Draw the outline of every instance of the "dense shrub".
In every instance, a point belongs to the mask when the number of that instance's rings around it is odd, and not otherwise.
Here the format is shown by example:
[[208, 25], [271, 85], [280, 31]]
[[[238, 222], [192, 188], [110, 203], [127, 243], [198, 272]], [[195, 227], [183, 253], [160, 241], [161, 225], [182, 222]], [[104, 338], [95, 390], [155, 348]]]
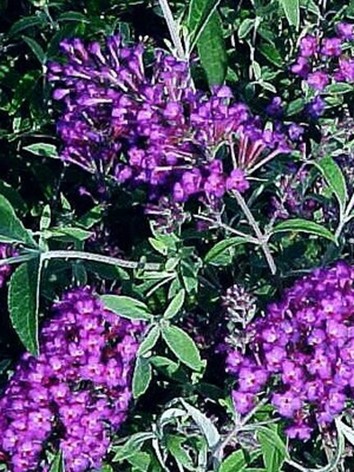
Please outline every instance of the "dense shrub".
[[12, 472], [58, 471], [183, 472], [353, 470], [353, 237], [353, 171], [354, 11], [352, 2], [299, 0], [216, 1], [25, 0], [18, 2], [0, 1], [0, 83], [0, 310], [0, 470]]

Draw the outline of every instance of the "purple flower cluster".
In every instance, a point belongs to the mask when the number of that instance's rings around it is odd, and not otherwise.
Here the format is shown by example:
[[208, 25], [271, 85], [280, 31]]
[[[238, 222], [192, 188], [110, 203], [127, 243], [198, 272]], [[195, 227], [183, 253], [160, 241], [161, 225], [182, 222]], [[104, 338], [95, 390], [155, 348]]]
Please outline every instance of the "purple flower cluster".
[[308, 191], [311, 190], [311, 193], [315, 194], [321, 189], [321, 185], [313, 182], [310, 186], [311, 176], [308, 170], [303, 166], [297, 167], [292, 164], [280, 175], [276, 177], [275, 183], [277, 190], [276, 195], [272, 196], [270, 200], [270, 214], [273, 221], [280, 219], [286, 219], [292, 216], [301, 217], [307, 219], [312, 219], [314, 213], [318, 208], [318, 203], [313, 196], [307, 196]]
[[16, 472], [45, 470], [44, 450], [48, 447], [62, 450], [67, 472], [82, 472], [88, 469], [100, 467], [109, 445], [111, 433], [119, 428], [126, 416], [131, 395], [130, 386], [131, 370], [138, 347], [136, 336], [143, 329], [140, 323], [127, 321], [106, 310], [88, 289], [77, 289], [67, 293], [55, 307], [55, 315], [43, 328], [41, 335], [41, 353], [37, 358], [27, 353], [23, 355], [0, 401], [0, 450], [7, 459], [10, 470]]
[[354, 60], [350, 53], [350, 43], [354, 38], [354, 25], [342, 22], [338, 24], [336, 28], [336, 36], [320, 38], [312, 35], [307, 35], [302, 38], [299, 47], [299, 54], [296, 63], [292, 65], [291, 71], [306, 81], [307, 83], [316, 93], [315, 97], [308, 107], [308, 111], [311, 116], [315, 118], [321, 116], [324, 110], [324, 102], [318, 94], [328, 85], [332, 82], [341, 82], [354, 83]]
[[254, 406], [257, 394], [264, 391], [267, 383], [272, 383], [271, 402], [281, 416], [290, 421], [286, 431], [290, 438], [308, 439], [316, 425], [327, 427], [345, 409], [347, 400], [353, 397], [354, 385], [354, 268], [343, 262], [339, 262], [331, 268], [317, 269], [311, 274], [301, 279], [291, 288], [287, 290], [282, 300], [269, 306], [265, 317], [258, 319], [246, 328], [250, 340], [247, 350], [233, 350], [228, 353], [226, 369], [237, 377], [237, 387], [233, 392], [234, 406], [240, 414], [247, 413]]
[[[61, 43], [61, 47], [67, 57], [67, 64], [49, 64], [49, 79], [57, 84], [53, 96], [64, 103], [64, 113], [58, 124], [58, 132], [64, 144], [62, 159], [79, 165], [88, 171], [109, 174], [117, 181], [137, 185], [146, 184], [152, 199], [171, 194], [174, 202], [184, 202], [193, 196], [214, 199], [220, 198], [228, 191], [237, 190], [243, 193], [249, 186], [246, 176], [281, 152], [289, 150], [283, 133], [263, 128], [258, 118], [252, 117], [247, 107], [242, 103], [236, 103], [229, 88], [225, 86], [217, 87], [209, 94], [196, 90], [191, 79], [189, 64], [160, 51], [156, 52], [149, 65], [145, 65], [146, 55], [144, 45], [125, 46], [117, 35], [106, 39], [104, 47], [96, 42], [85, 45], [80, 39], [66, 40]], [[219, 149], [227, 149], [228, 160], [219, 160]]]
[[[8, 258], [12, 256], [16, 255], [16, 252], [11, 245], [7, 244], [0, 244], [0, 261]], [[6, 281], [9, 277], [12, 271], [11, 265], [7, 264], [3, 264], [5, 265], [0, 265], [0, 288], [4, 286]]]

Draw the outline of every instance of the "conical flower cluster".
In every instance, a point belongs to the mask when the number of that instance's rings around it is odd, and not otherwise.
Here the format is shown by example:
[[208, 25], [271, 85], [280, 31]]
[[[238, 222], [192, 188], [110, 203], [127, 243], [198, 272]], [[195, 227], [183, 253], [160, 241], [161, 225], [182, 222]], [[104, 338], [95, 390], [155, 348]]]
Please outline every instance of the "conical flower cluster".
[[137, 337], [142, 329], [141, 323], [123, 319], [104, 308], [100, 301], [87, 288], [69, 291], [54, 307], [54, 315], [43, 327], [40, 340], [40, 355], [35, 357], [27, 353], [23, 355], [0, 401], [0, 450], [12, 472], [35, 471], [45, 470], [44, 451], [48, 448], [62, 451], [67, 472], [83, 472], [88, 469], [100, 467], [109, 446], [111, 434], [118, 429], [126, 417], [131, 396], [130, 382], [132, 369], [138, 347]]

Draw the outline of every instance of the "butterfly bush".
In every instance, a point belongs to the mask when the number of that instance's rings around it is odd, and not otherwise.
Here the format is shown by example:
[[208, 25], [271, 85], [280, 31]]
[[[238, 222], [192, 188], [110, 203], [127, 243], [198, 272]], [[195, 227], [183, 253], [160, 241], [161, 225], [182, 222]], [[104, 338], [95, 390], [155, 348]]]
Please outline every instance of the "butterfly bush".
[[140, 322], [127, 321], [106, 310], [87, 287], [70, 291], [54, 306], [54, 315], [43, 327], [40, 340], [40, 354], [37, 358], [26, 352], [22, 357], [0, 401], [0, 450], [7, 460], [10, 470], [15, 472], [47, 470], [41, 460], [48, 444], [62, 452], [67, 472], [79, 472], [94, 468], [99, 468], [108, 449], [112, 432], [118, 429], [126, 417], [131, 394], [130, 381], [132, 367], [138, 347], [137, 337], [143, 328]]
[[[229, 88], [225, 86], [214, 87], [211, 94], [196, 90], [191, 77], [189, 64], [157, 50], [151, 58], [142, 43], [126, 47], [119, 36], [107, 37], [103, 46], [96, 42], [86, 45], [79, 39], [66, 39], [60, 45], [68, 61], [64, 64], [54, 63], [49, 65], [49, 79], [55, 82], [54, 99], [62, 101], [64, 112], [58, 123], [58, 132], [64, 145], [61, 156], [64, 161], [74, 163], [93, 173], [100, 172], [108, 174], [116, 181], [137, 186], [145, 184], [152, 200], [168, 195], [175, 202], [184, 202], [194, 195], [208, 200], [221, 198], [228, 191], [236, 190], [243, 192], [249, 188], [248, 175], [280, 153], [289, 151], [289, 147], [286, 136], [281, 130], [264, 127], [259, 118], [252, 116], [246, 105], [235, 101]], [[220, 148], [226, 149], [230, 161], [218, 159]]]
[[236, 410], [241, 414], [249, 412], [256, 403], [257, 395], [264, 391], [267, 385], [271, 385], [271, 402], [279, 414], [288, 420], [287, 435], [291, 438], [309, 439], [315, 426], [327, 427], [345, 409], [347, 400], [353, 397], [354, 375], [354, 268], [343, 262], [338, 262], [334, 267], [317, 269], [297, 282], [286, 291], [281, 301], [269, 305], [265, 317], [257, 319], [247, 326], [248, 348], [229, 349], [227, 356], [227, 369], [238, 381], [232, 395]]
[[314, 118], [321, 116], [324, 112], [325, 104], [323, 100], [320, 96], [320, 92], [324, 90], [327, 85], [338, 82], [343, 83], [354, 84], [354, 61], [350, 49], [351, 43], [354, 38], [354, 25], [342, 22], [336, 25], [336, 35], [333, 37], [326, 37], [320, 38], [314, 35], [306, 35], [300, 40], [298, 57], [296, 63], [291, 66], [291, 71], [295, 74], [302, 78], [315, 93], [315, 96], [309, 105], [308, 110], [309, 114]]

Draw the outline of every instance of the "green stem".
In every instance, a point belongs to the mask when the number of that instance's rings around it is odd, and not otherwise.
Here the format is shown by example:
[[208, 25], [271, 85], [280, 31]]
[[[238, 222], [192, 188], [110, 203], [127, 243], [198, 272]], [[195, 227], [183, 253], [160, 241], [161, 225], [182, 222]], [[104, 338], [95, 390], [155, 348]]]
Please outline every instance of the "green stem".
[[177, 54], [178, 58], [183, 59], [185, 58], [184, 50], [178, 33], [178, 29], [171, 10], [167, 0], [159, 0], [159, 3], [168, 27], [169, 32]]
[[261, 407], [265, 405], [267, 401], [266, 399], [262, 399], [240, 422], [237, 422], [232, 430], [226, 437], [216, 448], [213, 454], [214, 460], [218, 462], [222, 459], [224, 449], [235, 436], [246, 427], [247, 424], [254, 415]]
[[253, 229], [257, 237], [258, 242], [260, 245], [263, 251], [269, 266], [272, 274], [274, 275], [277, 270], [273, 256], [272, 256], [265, 237], [262, 233], [259, 226], [257, 222], [253, 216], [247, 204], [243, 198], [240, 192], [234, 189], [233, 193], [238, 203], [246, 217], [250, 225]]
[[27, 254], [16, 256], [15, 256], [0, 260], [0, 267], [6, 265], [14, 264], [18, 263], [25, 262], [32, 259], [36, 257], [39, 253], [37, 251], [37, 255], [36, 253]]
[[203, 215], [195, 215], [195, 218], [211, 223], [235, 235], [246, 239], [251, 243], [259, 245], [259, 240], [249, 235], [243, 233], [235, 229], [219, 220], [215, 220], [209, 217], [207, 217]]
[[158, 263], [148, 263], [140, 262], [128, 261], [118, 258], [92, 253], [81, 251], [73, 251], [60, 250], [56, 251], [49, 251], [42, 254], [42, 260], [61, 259], [78, 259], [101, 263], [132, 269], [144, 269], [148, 270], [155, 271], [161, 270], [162, 266]]
[[353, 209], [354, 205], [354, 192], [344, 212], [345, 213], [341, 215], [339, 224], [335, 232], [335, 237], [338, 242], [338, 239], [341, 234], [343, 229], [346, 224], [350, 219], [350, 214]]

